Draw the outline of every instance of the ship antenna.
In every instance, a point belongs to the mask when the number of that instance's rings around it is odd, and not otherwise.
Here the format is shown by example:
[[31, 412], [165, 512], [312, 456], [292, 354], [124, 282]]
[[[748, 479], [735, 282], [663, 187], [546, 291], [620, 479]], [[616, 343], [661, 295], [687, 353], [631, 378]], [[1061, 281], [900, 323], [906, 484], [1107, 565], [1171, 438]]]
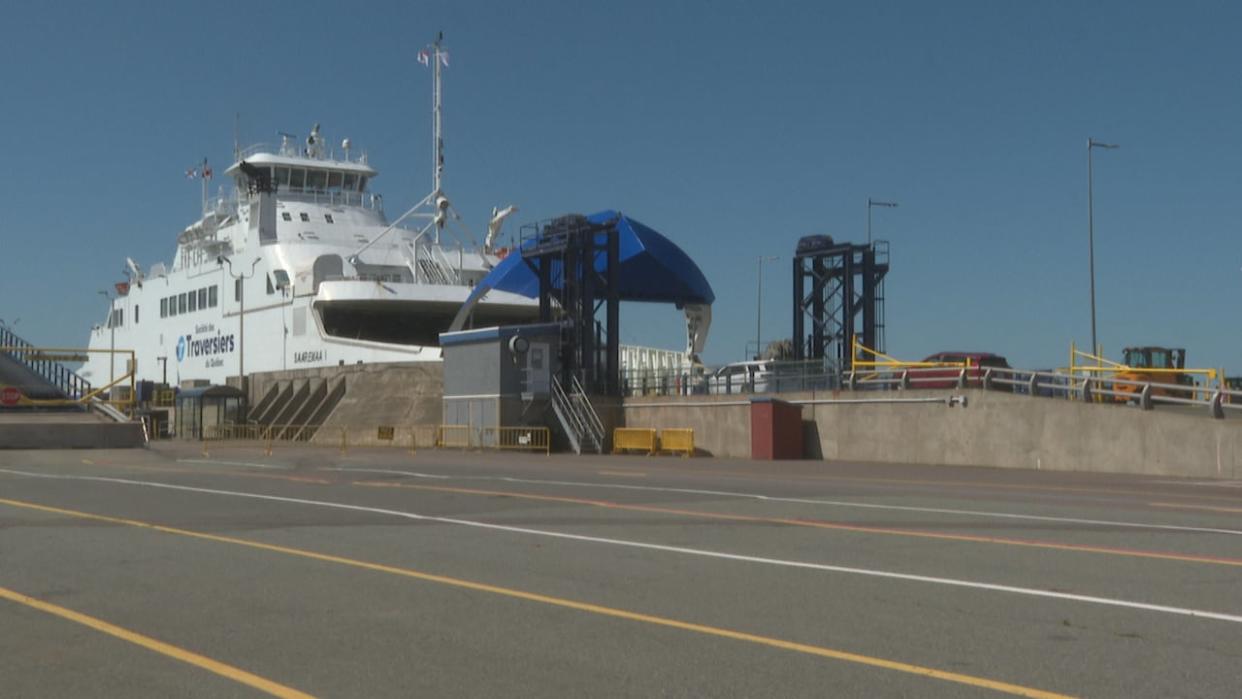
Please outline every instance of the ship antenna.
[[233, 148], [234, 158], [234, 162], [240, 161], [240, 153], [241, 153], [239, 137], [239, 126], [240, 116], [239, 112], [235, 112], [233, 141], [234, 140]]
[[[442, 93], [441, 84], [443, 68], [449, 65], [449, 52], [442, 47], [443, 32], [439, 32], [435, 41], [420, 50], [417, 57], [419, 63], [433, 70], [433, 190], [376, 236], [364, 243], [347, 258], [350, 264], [358, 264], [360, 255], [398, 227], [405, 220], [411, 218], [427, 220], [408, 244], [414, 248], [410, 251], [416, 255], [418, 241], [425, 235], [431, 234], [436, 245], [440, 244], [442, 232], [451, 219], [477, 249], [477, 241], [461, 222], [461, 218], [441, 189], [444, 160], [441, 117]], [[417, 266], [413, 266], [415, 283], [421, 281]]]
[[[442, 197], [441, 184], [444, 161], [441, 114], [442, 106], [442, 90], [441, 86], [442, 72], [442, 63], [447, 62], [447, 54], [442, 51], [441, 44], [444, 32], [440, 31], [434, 43], [434, 50], [431, 59], [434, 71], [433, 80], [433, 145], [434, 169], [433, 184], [437, 207], [441, 208], [440, 201], [447, 203], [447, 199]], [[440, 243], [440, 235], [444, 226], [444, 218], [441, 216], [436, 219], [435, 243]]]

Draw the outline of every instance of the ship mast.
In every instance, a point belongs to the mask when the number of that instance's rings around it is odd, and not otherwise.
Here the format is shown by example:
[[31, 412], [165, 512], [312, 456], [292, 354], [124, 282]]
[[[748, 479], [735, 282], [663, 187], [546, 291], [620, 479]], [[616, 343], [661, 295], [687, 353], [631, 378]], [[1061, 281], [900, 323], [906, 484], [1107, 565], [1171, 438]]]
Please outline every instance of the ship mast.
[[[433, 148], [434, 192], [438, 195], [441, 191], [441, 181], [444, 162], [441, 115], [442, 111], [441, 73], [442, 63], [441, 57], [442, 53], [441, 42], [444, 34], [440, 31], [433, 45], [433, 51], [430, 59], [434, 68], [433, 83]], [[437, 243], [439, 240], [438, 231], [443, 228], [443, 221], [437, 221]]]
[[[437, 246], [441, 241], [441, 234], [451, 218], [468, 238], [475, 240], [460, 222], [460, 217], [442, 190], [442, 181], [444, 161], [444, 147], [442, 133], [442, 69], [448, 65], [448, 51], [442, 47], [443, 32], [439, 32], [436, 39], [418, 53], [418, 63], [433, 69], [433, 191], [395, 220], [381, 233], [359, 247], [348, 259], [351, 264], [357, 264], [358, 256], [382, 239], [407, 219], [420, 219], [429, 221], [419, 229], [411, 244], [411, 252], [417, 256], [417, 241], [429, 233]], [[412, 264], [416, 281], [418, 280], [417, 265]]]

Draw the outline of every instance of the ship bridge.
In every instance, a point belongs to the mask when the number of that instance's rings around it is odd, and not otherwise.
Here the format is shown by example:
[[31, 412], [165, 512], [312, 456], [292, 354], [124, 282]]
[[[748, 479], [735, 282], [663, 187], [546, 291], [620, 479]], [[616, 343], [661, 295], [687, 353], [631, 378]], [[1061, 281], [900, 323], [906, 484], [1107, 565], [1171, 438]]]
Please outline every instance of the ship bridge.
[[241, 170], [243, 162], [265, 174], [276, 189], [280, 199], [307, 201], [334, 206], [356, 206], [379, 209], [382, 201], [380, 196], [366, 191], [370, 180], [380, 173], [368, 165], [366, 152], [352, 157], [349, 138], [342, 141], [340, 158], [335, 150], [325, 144], [316, 124], [304, 147], [296, 144], [293, 136], [284, 133], [281, 145], [259, 144], [247, 148], [239, 153], [237, 161], [225, 172], [236, 180], [238, 193], [248, 190], [247, 175]]

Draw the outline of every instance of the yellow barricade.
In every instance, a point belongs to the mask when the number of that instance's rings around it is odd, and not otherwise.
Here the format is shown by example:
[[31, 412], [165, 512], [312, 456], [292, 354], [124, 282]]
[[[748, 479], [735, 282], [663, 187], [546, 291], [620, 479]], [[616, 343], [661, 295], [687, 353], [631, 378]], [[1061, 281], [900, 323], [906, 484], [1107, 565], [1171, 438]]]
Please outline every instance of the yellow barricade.
[[467, 449], [471, 447], [471, 434], [472, 428], [468, 425], [440, 425], [437, 429], [436, 446], [440, 448], [454, 448]]
[[546, 454], [550, 454], [550, 430], [545, 427], [505, 427], [486, 427], [481, 430], [481, 446], [485, 448], [493, 448], [503, 450], [519, 450], [542, 451]]
[[670, 428], [661, 430], [660, 435], [660, 450], [665, 451], [683, 453], [684, 457], [688, 458], [695, 452], [694, 429]]
[[649, 428], [615, 428], [613, 436], [613, 446], [612, 453], [617, 454], [627, 450], [637, 450], [642, 451], [649, 455], [657, 453], [657, 430]]

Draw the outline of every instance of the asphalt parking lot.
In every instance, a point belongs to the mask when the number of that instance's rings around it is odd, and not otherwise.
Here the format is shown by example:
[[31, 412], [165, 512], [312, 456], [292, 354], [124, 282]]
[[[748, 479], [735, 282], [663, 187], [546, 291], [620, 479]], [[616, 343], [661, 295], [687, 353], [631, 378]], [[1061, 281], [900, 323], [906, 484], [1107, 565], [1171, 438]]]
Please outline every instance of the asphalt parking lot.
[[1236, 697], [1242, 665], [1242, 483], [971, 468], [633, 457], [585, 457], [399, 450], [214, 449], [205, 457], [194, 444], [128, 451], [0, 452], [0, 674], [3, 697], [278, 697], [548, 696], [941, 697], [981, 696]]

